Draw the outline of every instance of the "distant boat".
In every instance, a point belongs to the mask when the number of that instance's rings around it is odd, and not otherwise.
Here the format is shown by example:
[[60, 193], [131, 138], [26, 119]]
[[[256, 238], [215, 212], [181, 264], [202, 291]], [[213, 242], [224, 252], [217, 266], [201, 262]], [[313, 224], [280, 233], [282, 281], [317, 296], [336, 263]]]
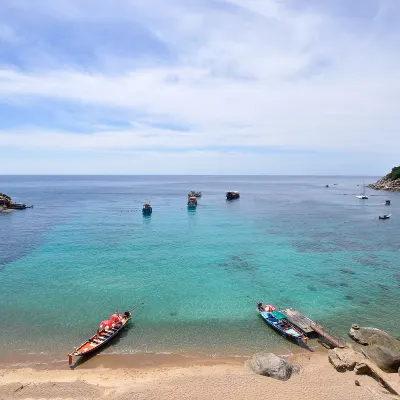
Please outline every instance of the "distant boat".
[[195, 197], [199, 198], [202, 197], [202, 192], [200, 191], [191, 191], [188, 193], [188, 197]]
[[237, 191], [230, 191], [226, 193], [226, 196], [227, 200], [231, 200], [240, 198], [240, 193]]
[[385, 203], [385, 205], [391, 205], [391, 201], [390, 200], [386, 200]]
[[152, 208], [150, 204], [150, 202], [145, 202], [144, 206], [143, 204], [142, 212], [144, 215], [148, 215], [152, 214]]
[[358, 195], [356, 195], [357, 198], [362, 199], [368, 199], [368, 196], [366, 195], [365, 188], [365, 184], [363, 181], [363, 189], [362, 193], [361, 193]]
[[267, 324], [286, 338], [300, 344], [302, 343], [307, 344], [307, 337], [298, 329], [288, 321], [286, 315], [276, 310], [274, 306], [270, 305], [263, 306], [261, 302], [260, 302], [257, 309], [258, 313]]
[[193, 196], [191, 197], [189, 197], [187, 205], [188, 205], [188, 208], [196, 208], [197, 206], [197, 198]]
[[378, 219], [383, 219], [381, 220], [385, 219], [389, 219], [391, 216], [391, 214], [385, 214], [383, 215], [378, 217]]

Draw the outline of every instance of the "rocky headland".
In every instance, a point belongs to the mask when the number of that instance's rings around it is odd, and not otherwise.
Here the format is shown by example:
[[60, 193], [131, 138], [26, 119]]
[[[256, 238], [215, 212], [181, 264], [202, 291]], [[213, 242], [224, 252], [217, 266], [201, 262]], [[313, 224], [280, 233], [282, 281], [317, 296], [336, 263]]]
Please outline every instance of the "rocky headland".
[[28, 207], [26, 204], [22, 203], [17, 203], [13, 201], [11, 197], [3, 193], [0, 193], [0, 212], [10, 212], [13, 210], [17, 209], [22, 210], [27, 208], [31, 208], [33, 206]]
[[373, 184], [369, 184], [368, 187], [373, 189], [376, 190], [381, 190], [397, 192], [398, 190], [400, 193], [400, 166], [396, 167], [394, 167], [391, 172], [384, 177], [380, 179], [375, 183]]

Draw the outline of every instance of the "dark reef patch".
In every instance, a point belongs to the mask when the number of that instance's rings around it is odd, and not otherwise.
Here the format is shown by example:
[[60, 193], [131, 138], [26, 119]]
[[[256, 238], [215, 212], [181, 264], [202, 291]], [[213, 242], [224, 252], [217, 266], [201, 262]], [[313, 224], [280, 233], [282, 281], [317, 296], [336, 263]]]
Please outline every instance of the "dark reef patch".
[[349, 274], [353, 275], [356, 273], [350, 269], [346, 268], [341, 268], [340, 271], [345, 274]]
[[302, 273], [296, 273], [295, 276], [303, 278], [308, 278], [306, 279], [311, 278], [312, 278], [312, 276], [308, 274]]

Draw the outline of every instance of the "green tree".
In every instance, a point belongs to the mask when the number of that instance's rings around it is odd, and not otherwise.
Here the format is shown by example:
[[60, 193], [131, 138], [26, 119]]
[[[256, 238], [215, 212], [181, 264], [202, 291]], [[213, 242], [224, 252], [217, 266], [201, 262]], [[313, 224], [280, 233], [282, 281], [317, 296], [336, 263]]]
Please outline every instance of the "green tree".
[[387, 179], [394, 180], [400, 179], [400, 166], [392, 168], [392, 171], [388, 174], [386, 176]]

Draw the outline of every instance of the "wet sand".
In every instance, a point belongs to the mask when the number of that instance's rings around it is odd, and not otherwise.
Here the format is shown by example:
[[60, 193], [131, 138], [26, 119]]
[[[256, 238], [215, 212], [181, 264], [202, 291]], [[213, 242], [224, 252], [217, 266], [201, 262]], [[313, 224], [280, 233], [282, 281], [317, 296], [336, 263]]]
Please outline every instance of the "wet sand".
[[[252, 400], [272, 398], [285, 399], [320, 399], [335, 400], [342, 399], [363, 400], [392, 398], [378, 383], [368, 376], [356, 376], [354, 372], [338, 373], [329, 363], [326, 352], [296, 354], [289, 357], [289, 361], [299, 365], [301, 369], [299, 374], [284, 382], [254, 374], [245, 364], [246, 358], [236, 357], [217, 358], [209, 357], [184, 356], [168, 354], [164, 355], [139, 354], [135, 355], [99, 355], [92, 358], [70, 370], [66, 362], [62, 365], [55, 364], [33, 368], [4, 368], [0, 370], [0, 399], [53, 399], [57, 398], [64, 399], [152, 399], [247, 399]], [[360, 382], [360, 386], [355, 386], [355, 378]]]

